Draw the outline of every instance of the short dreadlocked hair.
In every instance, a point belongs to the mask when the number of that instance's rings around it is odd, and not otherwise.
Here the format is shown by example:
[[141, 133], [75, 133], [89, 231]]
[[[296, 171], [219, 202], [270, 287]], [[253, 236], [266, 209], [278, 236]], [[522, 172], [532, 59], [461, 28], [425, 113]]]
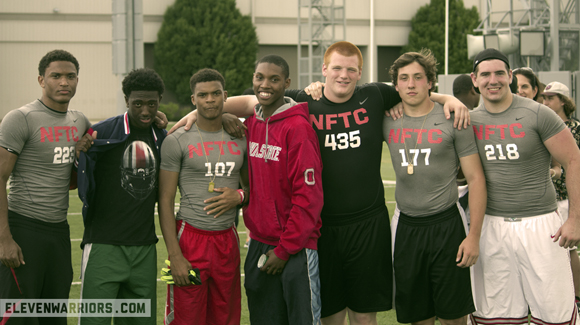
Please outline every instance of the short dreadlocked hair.
[[164, 83], [162, 79], [154, 70], [147, 68], [133, 69], [122, 81], [122, 89], [124, 94], [128, 99], [132, 91], [157, 91], [159, 96], [163, 95], [165, 88]]

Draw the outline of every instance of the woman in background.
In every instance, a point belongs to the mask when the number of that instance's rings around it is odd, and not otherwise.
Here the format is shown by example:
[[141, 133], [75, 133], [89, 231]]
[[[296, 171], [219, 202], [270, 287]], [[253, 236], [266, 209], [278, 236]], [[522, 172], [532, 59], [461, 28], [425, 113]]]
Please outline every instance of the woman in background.
[[513, 74], [517, 76], [518, 91], [517, 92], [518, 95], [524, 97], [537, 101], [539, 94], [539, 87], [540, 81], [531, 68], [524, 67], [513, 70]]

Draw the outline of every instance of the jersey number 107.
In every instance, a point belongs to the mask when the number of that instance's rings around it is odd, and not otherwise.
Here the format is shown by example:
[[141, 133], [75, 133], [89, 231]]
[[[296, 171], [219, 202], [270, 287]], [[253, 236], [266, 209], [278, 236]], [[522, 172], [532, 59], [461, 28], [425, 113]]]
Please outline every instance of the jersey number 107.
[[[215, 164], [215, 175], [218, 176], [224, 176], [226, 173], [226, 166], [230, 168], [227, 171], [227, 175], [225, 176], [230, 176], [235, 166], [235, 162], [219, 162]], [[206, 168], [207, 166], [207, 171], [204, 176], [213, 176], [212, 171], [212, 163], [205, 163]]]

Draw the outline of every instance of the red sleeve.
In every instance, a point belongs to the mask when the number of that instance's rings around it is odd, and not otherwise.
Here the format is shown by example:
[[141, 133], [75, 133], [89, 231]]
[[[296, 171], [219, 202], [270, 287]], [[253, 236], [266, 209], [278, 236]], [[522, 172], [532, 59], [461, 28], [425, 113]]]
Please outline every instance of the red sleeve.
[[322, 180], [321, 176], [322, 166], [317, 136], [309, 124], [304, 123], [302, 127], [292, 127], [293, 131], [288, 133], [288, 176], [292, 187], [291, 208], [290, 215], [280, 239], [280, 243], [274, 250], [275, 255], [284, 260], [288, 260], [289, 256], [297, 253], [304, 248], [313, 237], [316, 241], [320, 234], [321, 221], [320, 216], [323, 204]]

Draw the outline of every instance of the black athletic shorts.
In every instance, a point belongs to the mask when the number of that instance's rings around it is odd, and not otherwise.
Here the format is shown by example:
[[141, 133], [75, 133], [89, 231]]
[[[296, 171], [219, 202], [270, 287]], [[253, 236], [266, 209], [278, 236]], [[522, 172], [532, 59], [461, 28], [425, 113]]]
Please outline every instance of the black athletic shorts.
[[[432, 216], [420, 217], [410, 217], [401, 212], [398, 217], [396, 228], [394, 255], [395, 282], [396, 292], [395, 300], [398, 322], [403, 323], [417, 322], [436, 316], [440, 318], [450, 320], [462, 317], [475, 311], [472, 296], [470, 274], [469, 268], [461, 268], [457, 266], [456, 259], [459, 246], [466, 237], [465, 229], [458, 207], [454, 204], [451, 208]], [[397, 214], [393, 219], [397, 221]]]
[[350, 224], [333, 225], [323, 224], [318, 242], [318, 247], [320, 266], [322, 317], [328, 317], [347, 308], [359, 313], [367, 313], [383, 311], [392, 309], [393, 288], [390, 221], [388, 211], [383, 205], [368, 217], [355, 220]]
[[[25, 264], [12, 270], [0, 263], [0, 299], [68, 299], [73, 275], [71, 260], [71, 247], [69, 226], [67, 221], [56, 223], [48, 223], [23, 216], [12, 211], [8, 211], [8, 219], [11, 233], [14, 240], [21, 248]], [[12, 317], [8, 320], [7, 325], [24, 324], [67, 324], [67, 317], [41, 317], [37, 318], [23, 317]]]
[[318, 324], [320, 319], [320, 289], [318, 268], [319, 264], [317, 250], [303, 249], [289, 258], [281, 274], [269, 275], [265, 271], [261, 271], [257, 266], [260, 256], [277, 247], [251, 239], [244, 267], [245, 276], [244, 283], [250, 317], [250, 323], [254, 325], [263, 325]]

